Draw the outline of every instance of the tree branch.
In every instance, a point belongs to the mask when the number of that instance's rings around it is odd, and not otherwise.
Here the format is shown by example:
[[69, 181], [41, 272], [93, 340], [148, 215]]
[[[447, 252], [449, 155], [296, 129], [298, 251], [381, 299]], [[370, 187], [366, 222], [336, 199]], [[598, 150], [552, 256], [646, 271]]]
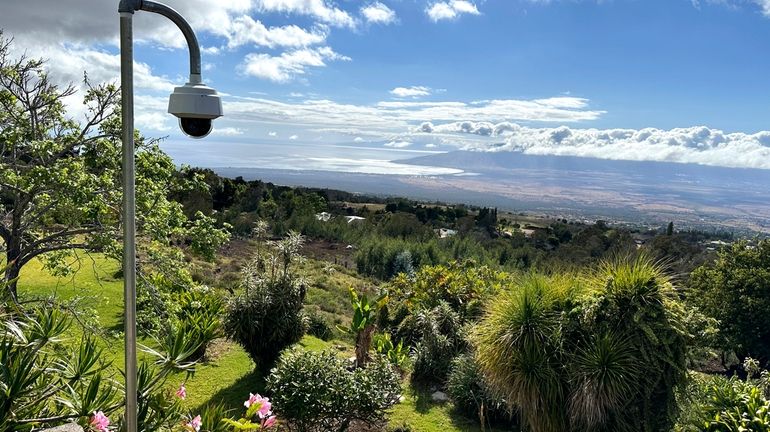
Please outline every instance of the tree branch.
[[66, 228], [55, 233], [39, 239], [33, 242], [28, 245], [22, 250], [21, 255], [24, 255], [31, 252], [36, 248], [44, 244], [64, 237], [68, 237], [81, 234], [88, 234], [98, 230], [98, 228], [88, 228], [72, 229]]
[[23, 267], [25, 265], [30, 261], [36, 257], [46, 253], [63, 250], [82, 249], [86, 249], [90, 247], [89, 245], [82, 243], [68, 243], [68, 244], [53, 246], [46, 247], [33, 251], [19, 260], [19, 267]]

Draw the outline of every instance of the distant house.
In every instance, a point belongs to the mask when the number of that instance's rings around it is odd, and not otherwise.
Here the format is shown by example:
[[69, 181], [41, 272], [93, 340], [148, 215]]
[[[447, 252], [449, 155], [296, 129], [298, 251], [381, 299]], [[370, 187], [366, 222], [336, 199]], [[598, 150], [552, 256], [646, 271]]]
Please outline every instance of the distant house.
[[331, 220], [332, 216], [330, 213], [326, 212], [320, 212], [322, 213], [318, 213], [315, 215], [316, 219], [320, 221], [327, 222], [330, 220]]
[[345, 216], [346, 219], [348, 224], [358, 221], [364, 221], [365, 219], [364, 217], [356, 216]]
[[457, 235], [457, 231], [455, 230], [445, 228], [441, 228], [436, 230], [435, 231], [439, 237], [440, 238], [446, 238], [453, 237]]
[[706, 243], [706, 249], [709, 251], [714, 251], [719, 250], [727, 246], [730, 246], [730, 243], [724, 241], [718, 240], [713, 240], [715, 241], [710, 241]]

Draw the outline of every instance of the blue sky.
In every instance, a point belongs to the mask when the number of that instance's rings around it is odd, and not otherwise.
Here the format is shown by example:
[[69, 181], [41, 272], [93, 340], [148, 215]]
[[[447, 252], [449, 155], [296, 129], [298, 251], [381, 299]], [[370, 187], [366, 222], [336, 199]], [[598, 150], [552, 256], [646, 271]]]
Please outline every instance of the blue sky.
[[[217, 130], [209, 140], [221, 146], [220, 161], [210, 148], [193, 155], [203, 142], [192, 145], [177, 132], [173, 121], [164, 111], [168, 89], [185, 81], [187, 55], [180, 34], [162, 19], [145, 13], [136, 14], [137, 123], [147, 135], [168, 135], [168, 149], [180, 160], [212, 164], [269, 163], [256, 157], [260, 146], [292, 143], [296, 157], [322, 153], [331, 158], [356, 160], [380, 149], [384, 159], [406, 158], [416, 153], [465, 149], [552, 154], [770, 168], [770, 58], [770, 0], [373, 0], [168, 0], [190, 19], [204, 47], [204, 80], [224, 94], [226, 117], [216, 122]], [[84, 68], [100, 80], [117, 79], [117, 19], [113, 4], [99, 0], [71, 0], [66, 8], [52, 0], [29, 0], [31, 4], [4, 6], [0, 26], [17, 38], [19, 48], [51, 58], [52, 72], [74, 81]]]

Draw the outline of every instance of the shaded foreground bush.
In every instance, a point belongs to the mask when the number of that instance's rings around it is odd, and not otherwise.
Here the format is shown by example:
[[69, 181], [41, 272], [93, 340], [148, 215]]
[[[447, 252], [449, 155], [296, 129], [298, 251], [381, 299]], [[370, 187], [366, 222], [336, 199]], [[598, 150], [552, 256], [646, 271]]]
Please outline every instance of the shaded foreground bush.
[[350, 369], [350, 363], [331, 352], [315, 353], [292, 349], [284, 354], [267, 380], [267, 389], [271, 394], [274, 409], [280, 418], [287, 420], [297, 431], [346, 431], [353, 421], [361, 421], [371, 425], [384, 421], [386, 410], [398, 401], [400, 394], [400, 377], [386, 359], [377, 356], [364, 368]]
[[645, 257], [604, 265], [590, 276], [578, 277], [529, 275], [522, 278], [492, 302], [489, 313], [480, 324], [476, 335], [479, 364], [492, 390], [505, 399], [512, 409], [518, 409], [525, 424], [534, 432], [579, 431], [670, 431], [677, 413], [675, 390], [686, 378], [686, 350], [688, 339], [682, 321], [683, 312], [671, 284], [658, 267]]
[[453, 360], [446, 387], [448, 395], [454, 403], [456, 408], [466, 415], [479, 420], [480, 424], [487, 425], [508, 425], [516, 423], [504, 400], [492, 394], [472, 354], [463, 354]]

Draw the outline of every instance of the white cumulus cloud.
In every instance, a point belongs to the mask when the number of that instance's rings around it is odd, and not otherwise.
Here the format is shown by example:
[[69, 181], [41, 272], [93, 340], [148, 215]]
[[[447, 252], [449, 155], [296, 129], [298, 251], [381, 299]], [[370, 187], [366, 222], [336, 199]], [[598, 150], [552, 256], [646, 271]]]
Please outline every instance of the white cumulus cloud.
[[414, 98], [423, 96], [427, 96], [431, 94], [431, 90], [429, 87], [421, 86], [413, 86], [409, 87], [396, 87], [390, 91], [391, 94], [397, 97], [403, 98], [410, 97]]
[[764, 131], [753, 134], [739, 133], [727, 133], [721, 130], [700, 126], [665, 130], [653, 128], [635, 129], [585, 129], [562, 126], [554, 128], [533, 128], [507, 122], [496, 123], [486, 122], [455, 122], [440, 124], [425, 122], [415, 129], [415, 134], [442, 134], [445, 139], [452, 134], [469, 134], [495, 138], [463, 142], [462, 148], [494, 152], [511, 151], [537, 155], [557, 155], [619, 160], [675, 162], [729, 167], [770, 169], [770, 132]]
[[271, 48], [279, 47], [305, 47], [322, 43], [327, 39], [327, 32], [325, 28], [321, 27], [317, 27], [309, 31], [295, 25], [290, 25], [278, 27], [267, 27], [261, 22], [247, 15], [244, 15], [233, 20], [228, 33], [228, 48], [235, 48], [250, 43]]
[[356, 26], [356, 21], [349, 13], [324, 0], [256, 0], [255, 3], [257, 10], [265, 12], [293, 13], [310, 16], [323, 22], [338, 27], [347, 27], [352, 28]]
[[237, 136], [245, 134], [242, 129], [234, 127], [225, 127], [219, 128], [215, 127], [212, 131], [212, 135], [227, 136]]
[[397, 21], [396, 13], [390, 8], [381, 2], [377, 1], [361, 8], [361, 14], [363, 15], [367, 22], [371, 23], [386, 24], [390, 24]]
[[246, 56], [241, 66], [242, 72], [247, 75], [280, 83], [285, 83], [299, 76], [306, 74], [308, 67], [325, 67], [327, 61], [349, 61], [350, 58], [336, 53], [328, 46], [316, 48], [306, 48], [285, 52], [277, 56], [273, 56], [263, 53], [253, 53]]
[[439, 1], [430, 5], [425, 11], [428, 16], [434, 23], [442, 20], [454, 20], [463, 14], [480, 15], [480, 12], [475, 4], [466, 0], [452, 0], [448, 1]]

